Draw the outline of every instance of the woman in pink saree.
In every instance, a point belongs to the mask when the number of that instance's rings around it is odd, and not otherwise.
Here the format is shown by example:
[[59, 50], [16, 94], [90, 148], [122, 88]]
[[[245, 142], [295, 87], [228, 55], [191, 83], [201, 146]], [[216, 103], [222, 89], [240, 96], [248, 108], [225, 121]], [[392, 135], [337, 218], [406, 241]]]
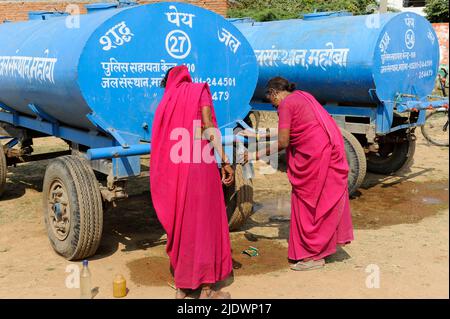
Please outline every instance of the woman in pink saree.
[[[220, 147], [220, 136], [216, 134], [203, 134], [206, 138], [200, 138], [205, 129], [217, 127], [211, 95], [207, 84], [194, 84], [186, 66], [179, 66], [169, 70], [162, 84], [165, 89], [164, 95], [156, 111], [152, 129], [152, 149], [150, 167], [151, 193], [154, 207], [161, 223], [167, 234], [167, 251], [177, 290], [176, 298], [185, 298], [189, 290], [195, 290], [201, 287], [200, 298], [230, 298], [230, 294], [212, 289], [214, 284], [227, 278], [232, 273], [232, 260], [227, 216], [222, 187], [222, 182], [228, 185], [233, 182], [233, 171]], [[222, 160], [222, 181], [214, 155], [215, 147]]]
[[290, 268], [294, 270], [310, 270], [323, 267], [325, 263], [325, 257], [335, 253], [337, 244], [347, 244], [353, 240], [353, 231], [347, 186], [347, 182], [349, 169], [345, 153], [344, 141], [339, 128], [332, 118], [313, 96], [306, 92], [295, 90], [295, 84], [291, 83], [285, 79], [279, 77], [271, 79], [267, 86], [266, 97], [277, 109], [279, 117], [278, 136], [278, 144], [255, 154], [257, 160], [268, 152], [275, 152], [286, 149], [287, 159], [287, 175], [292, 186], [291, 203], [291, 218], [288, 255], [289, 259], [296, 262]]

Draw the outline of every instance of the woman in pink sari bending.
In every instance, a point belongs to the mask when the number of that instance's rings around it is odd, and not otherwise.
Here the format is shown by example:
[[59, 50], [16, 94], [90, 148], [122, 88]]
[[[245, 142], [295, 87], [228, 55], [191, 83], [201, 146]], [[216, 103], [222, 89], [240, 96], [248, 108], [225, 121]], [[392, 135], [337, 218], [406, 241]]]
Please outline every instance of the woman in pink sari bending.
[[286, 148], [287, 160], [287, 174], [292, 185], [291, 204], [291, 219], [288, 255], [289, 259], [296, 262], [290, 267], [294, 270], [309, 270], [323, 267], [325, 263], [324, 258], [336, 252], [336, 245], [341, 244], [347, 244], [353, 240], [353, 232], [347, 183], [349, 169], [345, 153], [344, 141], [340, 131], [334, 120], [311, 94], [295, 89], [295, 85], [280, 77], [270, 79], [267, 86], [266, 97], [277, 109], [279, 117], [278, 136], [278, 144], [254, 154], [257, 160], [268, 152], [276, 152]]
[[[165, 93], [156, 111], [152, 129], [152, 149], [150, 167], [151, 193], [153, 203], [158, 217], [167, 234], [167, 250], [177, 289], [176, 298], [185, 298], [188, 290], [195, 290], [202, 286], [200, 298], [231, 298], [228, 293], [213, 290], [213, 284], [226, 278], [232, 273], [232, 260], [227, 216], [222, 187], [222, 182], [227, 185], [232, 184], [234, 173], [221, 147], [220, 134], [212, 128], [217, 128], [216, 120], [211, 95], [207, 84], [194, 84], [186, 66], [177, 66], [169, 71], [162, 83]], [[220, 174], [214, 155], [214, 148], [222, 158], [222, 170]]]

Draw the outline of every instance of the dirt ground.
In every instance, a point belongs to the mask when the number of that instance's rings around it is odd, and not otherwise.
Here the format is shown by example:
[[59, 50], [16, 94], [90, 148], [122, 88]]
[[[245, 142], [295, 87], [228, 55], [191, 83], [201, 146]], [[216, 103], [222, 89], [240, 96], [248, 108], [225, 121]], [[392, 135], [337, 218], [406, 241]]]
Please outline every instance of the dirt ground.
[[[255, 181], [255, 212], [242, 230], [231, 234], [235, 275], [224, 284], [234, 298], [449, 298], [449, 218], [448, 199], [449, 149], [429, 145], [418, 132], [417, 149], [412, 167], [393, 176], [368, 174], [361, 190], [351, 201], [352, 212], [355, 231], [355, 241], [328, 259], [325, 269], [309, 272], [294, 272], [288, 269], [287, 248], [290, 186], [285, 173], [280, 171], [270, 175], [260, 174], [266, 166], [258, 162]], [[46, 161], [37, 163], [23, 164], [9, 170], [6, 192], [0, 202], [0, 298], [79, 298], [79, 290], [66, 288], [67, 266], [73, 264], [54, 253], [48, 241], [44, 227], [41, 206], [42, 184]], [[130, 182], [131, 198], [106, 212], [103, 239], [97, 255], [90, 259], [93, 287], [97, 288], [96, 298], [112, 298], [112, 282], [115, 274], [124, 274], [129, 290], [127, 298], [173, 298], [174, 293], [165, 250], [165, 236], [151, 205], [147, 179]], [[60, 149], [65, 145], [52, 138], [36, 141], [36, 149], [43, 151]], [[240, 252], [250, 246], [258, 247], [260, 254], [256, 257], [248, 257]], [[379, 286], [370, 286], [368, 280], [379, 270]]]

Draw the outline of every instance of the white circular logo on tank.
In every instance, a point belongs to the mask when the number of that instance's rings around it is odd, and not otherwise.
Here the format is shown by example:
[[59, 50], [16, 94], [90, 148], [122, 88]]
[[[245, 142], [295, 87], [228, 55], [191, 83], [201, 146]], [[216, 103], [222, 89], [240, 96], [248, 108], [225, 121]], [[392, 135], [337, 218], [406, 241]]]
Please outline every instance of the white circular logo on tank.
[[406, 46], [408, 49], [412, 49], [414, 47], [415, 43], [415, 35], [413, 30], [412, 29], [408, 29], [405, 34], [405, 42]]
[[189, 37], [184, 31], [180, 30], [174, 30], [169, 33], [166, 37], [165, 43], [166, 49], [170, 56], [177, 59], [182, 59], [186, 58], [189, 54], [191, 50], [191, 42]]

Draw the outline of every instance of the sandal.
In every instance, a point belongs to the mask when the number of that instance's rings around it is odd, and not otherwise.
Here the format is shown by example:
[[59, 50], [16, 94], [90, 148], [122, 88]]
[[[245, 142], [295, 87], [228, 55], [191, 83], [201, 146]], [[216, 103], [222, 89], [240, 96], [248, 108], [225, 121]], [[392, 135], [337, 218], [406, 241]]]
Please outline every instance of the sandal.
[[325, 260], [323, 259], [319, 259], [321, 260], [316, 260], [300, 261], [290, 267], [292, 270], [297, 271], [306, 271], [319, 269], [324, 267], [325, 263]]

